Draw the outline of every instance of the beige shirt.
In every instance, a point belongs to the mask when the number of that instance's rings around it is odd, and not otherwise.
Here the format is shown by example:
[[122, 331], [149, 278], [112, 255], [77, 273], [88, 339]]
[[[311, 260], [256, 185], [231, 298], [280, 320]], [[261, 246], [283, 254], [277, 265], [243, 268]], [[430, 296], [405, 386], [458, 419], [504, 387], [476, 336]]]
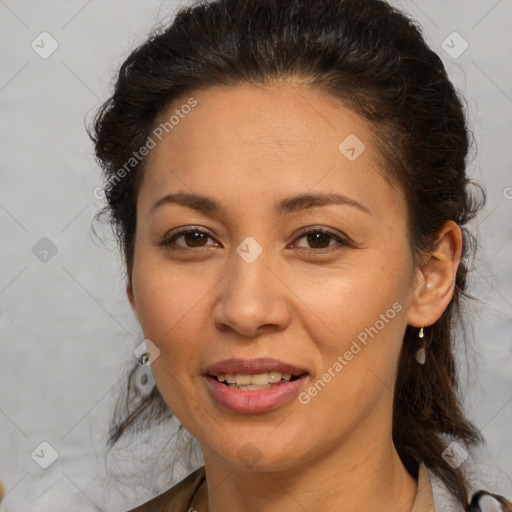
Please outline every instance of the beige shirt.
[[[193, 512], [194, 510], [189, 506], [198, 490], [205, 480], [205, 472], [204, 465], [190, 474], [173, 487], [158, 496], [143, 504], [129, 511], [130, 512]], [[418, 488], [414, 503], [412, 508], [412, 512], [435, 512], [431, 480], [427, 469], [424, 465], [420, 463], [418, 473]]]

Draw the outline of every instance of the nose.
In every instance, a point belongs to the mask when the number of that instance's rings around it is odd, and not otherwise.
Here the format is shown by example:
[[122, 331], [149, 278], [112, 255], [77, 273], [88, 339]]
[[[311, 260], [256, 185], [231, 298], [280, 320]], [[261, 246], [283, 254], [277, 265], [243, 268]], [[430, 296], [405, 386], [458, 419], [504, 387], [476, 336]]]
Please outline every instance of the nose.
[[221, 294], [214, 308], [214, 321], [217, 328], [223, 332], [232, 331], [242, 336], [251, 338], [274, 331], [279, 331], [285, 329], [289, 323], [290, 317], [289, 303], [287, 299], [287, 287], [279, 277], [278, 272], [270, 268], [264, 251], [255, 261], [249, 263], [235, 253], [233, 257], [233, 265], [222, 283]]

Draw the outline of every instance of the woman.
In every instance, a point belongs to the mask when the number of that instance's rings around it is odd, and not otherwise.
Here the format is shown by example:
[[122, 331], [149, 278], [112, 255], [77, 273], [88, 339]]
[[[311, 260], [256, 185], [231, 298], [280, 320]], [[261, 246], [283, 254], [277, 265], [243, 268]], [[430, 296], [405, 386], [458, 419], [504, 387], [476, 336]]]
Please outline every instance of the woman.
[[[475, 493], [463, 472], [467, 449], [481, 441], [481, 435], [463, 415], [456, 390], [453, 331], [465, 287], [470, 236], [465, 227], [480, 207], [464, 169], [469, 137], [463, 108], [438, 56], [428, 48], [415, 24], [380, 0], [218, 0], [181, 10], [170, 27], [152, 36], [122, 64], [114, 94], [97, 115], [92, 133], [98, 158], [105, 172], [107, 205], [127, 266], [127, 295], [147, 341], [141, 363], [149, 364], [157, 386], [132, 409], [126, 419], [113, 424], [112, 444], [149, 409], [165, 417], [171, 412], [200, 444], [205, 464], [175, 487], [133, 511], [279, 511], [325, 510], [434, 511], [479, 510], [481, 493]], [[507, 499], [493, 495], [503, 510], [512, 510]]]

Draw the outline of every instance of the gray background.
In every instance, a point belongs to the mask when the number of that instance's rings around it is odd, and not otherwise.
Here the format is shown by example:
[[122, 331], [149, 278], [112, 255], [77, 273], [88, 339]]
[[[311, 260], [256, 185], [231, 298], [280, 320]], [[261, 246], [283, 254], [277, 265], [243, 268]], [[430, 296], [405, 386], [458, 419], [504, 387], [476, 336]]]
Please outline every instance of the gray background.
[[[105, 478], [104, 435], [121, 371], [142, 337], [125, 299], [122, 265], [109, 232], [98, 227], [102, 241], [95, 238], [90, 229], [92, 218], [103, 204], [92, 193], [102, 183], [83, 124], [108, 95], [115, 69], [155, 23], [169, 15], [178, 3], [109, 0], [33, 1], [0, 0], [0, 172], [1, 265], [0, 270], [0, 477], [7, 491], [3, 511], [117, 510], [144, 499], [168, 484], [164, 476], [150, 489], [141, 489], [122, 479]], [[489, 489], [512, 495], [512, 345], [511, 341], [512, 171], [511, 117], [512, 111], [512, 0], [406, 1], [394, 2], [420, 22], [430, 43], [442, 57], [455, 84], [466, 97], [478, 151], [470, 163], [470, 173], [484, 184], [489, 201], [474, 229], [480, 237], [480, 253], [474, 269], [474, 291], [482, 301], [471, 306], [470, 314], [475, 320], [476, 351], [470, 353], [469, 374], [464, 359], [460, 361], [468, 412], [487, 438], [487, 447], [467, 461]], [[122, 467], [144, 476], [146, 466], [136, 455], [144, 450], [140, 444], [160, 439], [156, 433], [126, 448], [130, 454]], [[60, 45], [52, 55], [43, 60], [30, 46], [43, 30], [48, 32]], [[45, 440], [58, 452], [58, 459], [47, 469], [40, 468], [30, 454]], [[440, 46], [455, 30], [470, 44], [467, 50], [458, 57], [449, 56]], [[32, 249], [44, 236], [51, 240], [58, 252], [41, 262]], [[463, 47], [451, 35], [447, 42], [456, 51]]]

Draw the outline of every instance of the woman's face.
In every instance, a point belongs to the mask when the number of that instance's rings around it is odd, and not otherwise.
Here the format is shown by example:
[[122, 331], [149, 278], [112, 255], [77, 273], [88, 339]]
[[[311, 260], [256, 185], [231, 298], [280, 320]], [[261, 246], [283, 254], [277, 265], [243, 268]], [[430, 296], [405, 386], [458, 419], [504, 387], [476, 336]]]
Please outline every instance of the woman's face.
[[[321, 92], [287, 83], [266, 87], [214, 87], [192, 95], [195, 101], [176, 102], [157, 122], [174, 121], [156, 132], [137, 202], [137, 225], [132, 282], [127, 292], [144, 334], [161, 350], [151, 367], [158, 387], [164, 399], [188, 431], [200, 442], [206, 459], [221, 461], [231, 467], [273, 470], [297, 468], [324, 454], [371, 451], [372, 442], [391, 442], [391, 417], [394, 381], [414, 283], [414, 266], [407, 236], [407, 216], [405, 198], [383, 178], [374, 137], [367, 122]], [[255, 383], [257, 388], [233, 389], [220, 380], [234, 374], [235, 384]]]

